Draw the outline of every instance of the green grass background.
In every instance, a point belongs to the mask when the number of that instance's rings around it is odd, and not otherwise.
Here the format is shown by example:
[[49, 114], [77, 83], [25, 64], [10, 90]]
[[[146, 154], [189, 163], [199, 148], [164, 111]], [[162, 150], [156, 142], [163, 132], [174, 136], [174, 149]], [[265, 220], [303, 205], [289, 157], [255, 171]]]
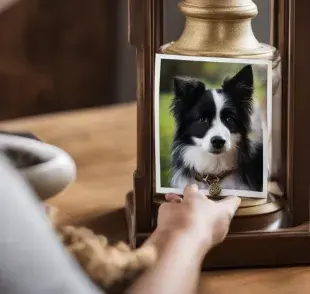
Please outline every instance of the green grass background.
[[[160, 91], [159, 104], [159, 121], [160, 143], [160, 154], [161, 176], [161, 187], [170, 187], [171, 173], [171, 146], [175, 130], [175, 122], [171, 113], [170, 112], [170, 108], [173, 96], [172, 85], [172, 77], [180, 75], [191, 76], [204, 81], [208, 88], [220, 88], [224, 78], [228, 76], [233, 77], [245, 64], [218, 63], [212, 62], [201, 62], [185, 61], [169, 60], [163, 59], [161, 66]], [[254, 99], [263, 101], [265, 102], [259, 104], [263, 107], [266, 107], [267, 83], [267, 65], [257, 65], [253, 65], [255, 90], [254, 91]]]

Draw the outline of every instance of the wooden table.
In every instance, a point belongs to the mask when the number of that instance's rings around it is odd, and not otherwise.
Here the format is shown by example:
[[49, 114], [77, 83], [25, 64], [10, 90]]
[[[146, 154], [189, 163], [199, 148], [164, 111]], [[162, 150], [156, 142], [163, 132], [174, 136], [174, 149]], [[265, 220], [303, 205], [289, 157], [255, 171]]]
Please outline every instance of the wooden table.
[[[47, 142], [61, 147], [72, 155], [78, 167], [78, 180], [64, 192], [49, 201], [71, 216], [75, 223], [85, 225], [114, 239], [126, 241], [127, 235], [124, 211], [125, 195], [132, 187], [132, 174], [135, 168], [136, 150], [136, 109], [134, 104], [100, 109], [86, 110], [17, 120], [0, 123], [0, 129], [13, 131], [30, 130]], [[295, 268], [219, 271], [201, 274], [199, 293], [218, 294], [253, 294], [266, 293], [297, 294], [310, 293], [310, 268], [302, 267]]]

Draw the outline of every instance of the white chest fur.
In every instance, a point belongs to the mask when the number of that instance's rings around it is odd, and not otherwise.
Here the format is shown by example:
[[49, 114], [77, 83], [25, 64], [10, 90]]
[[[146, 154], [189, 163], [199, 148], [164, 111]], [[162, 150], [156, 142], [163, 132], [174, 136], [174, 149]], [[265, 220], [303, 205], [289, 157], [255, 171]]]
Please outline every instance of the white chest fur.
[[183, 154], [183, 159], [186, 167], [192, 168], [201, 174], [219, 174], [224, 171], [231, 170], [235, 169], [236, 165], [236, 150], [232, 149], [224, 153], [219, 155], [215, 155], [208, 152], [203, 149], [199, 146], [192, 146], [184, 149]]

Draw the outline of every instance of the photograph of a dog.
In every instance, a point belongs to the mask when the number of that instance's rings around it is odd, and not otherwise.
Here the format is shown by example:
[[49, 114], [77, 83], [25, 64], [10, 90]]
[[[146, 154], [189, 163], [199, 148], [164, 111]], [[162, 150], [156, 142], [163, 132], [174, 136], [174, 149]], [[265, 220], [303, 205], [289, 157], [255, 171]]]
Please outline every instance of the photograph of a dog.
[[189, 57], [157, 54], [156, 59], [154, 107], [155, 125], [156, 193], [167, 193], [171, 192], [182, 194], [184, 189], [188, 184], [195, 183], [206, 195], [216, 197], [235, 195], [242, 197], [259, 198], [267, 198], [268, 164], [268, 129], [271, 114], [272, 84], [272, 65], [269, 61], [236, 59]]

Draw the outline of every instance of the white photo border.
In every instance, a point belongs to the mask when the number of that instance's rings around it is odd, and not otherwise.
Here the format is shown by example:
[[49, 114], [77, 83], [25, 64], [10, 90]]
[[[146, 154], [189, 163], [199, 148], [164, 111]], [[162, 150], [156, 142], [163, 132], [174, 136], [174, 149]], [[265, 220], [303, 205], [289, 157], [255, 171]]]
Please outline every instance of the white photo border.
[[[268, 179], [269, 137], [271, 135], [272, 123], [272, 61], [269, 60], [232, 58], [212, 57], [188, 56], [163, 54], [157, 53], [155, 57], [155, 67], [154, 100], [153, 98], [154, 106], [154, 114], [155, 120], [154, 122], [155, 136], [155, 192], [158, 194], [175, 193], [183, 196], [183, 189], [169, 188], [161, 186], [161, 173], [160, 150], [160, 115], [159, 111], [160, 91], [160, 86], [161, 66], [162, 60], [181, 60], [186, 61], [209, 62], [231, 63], [246, 64], [252, 64], [267, 65], [267, 93], [266, 97], [267, 119], [267, 129], [263, 128], [263, 188], [262, 192], [241, 190], [222, 189], [220, 197], [233, 196], [237, 196], [247, 198], [267, 198], [268, 194]], [[201, 190], [205, 195], [210, 196], [209, 191], [207, 190]]]

